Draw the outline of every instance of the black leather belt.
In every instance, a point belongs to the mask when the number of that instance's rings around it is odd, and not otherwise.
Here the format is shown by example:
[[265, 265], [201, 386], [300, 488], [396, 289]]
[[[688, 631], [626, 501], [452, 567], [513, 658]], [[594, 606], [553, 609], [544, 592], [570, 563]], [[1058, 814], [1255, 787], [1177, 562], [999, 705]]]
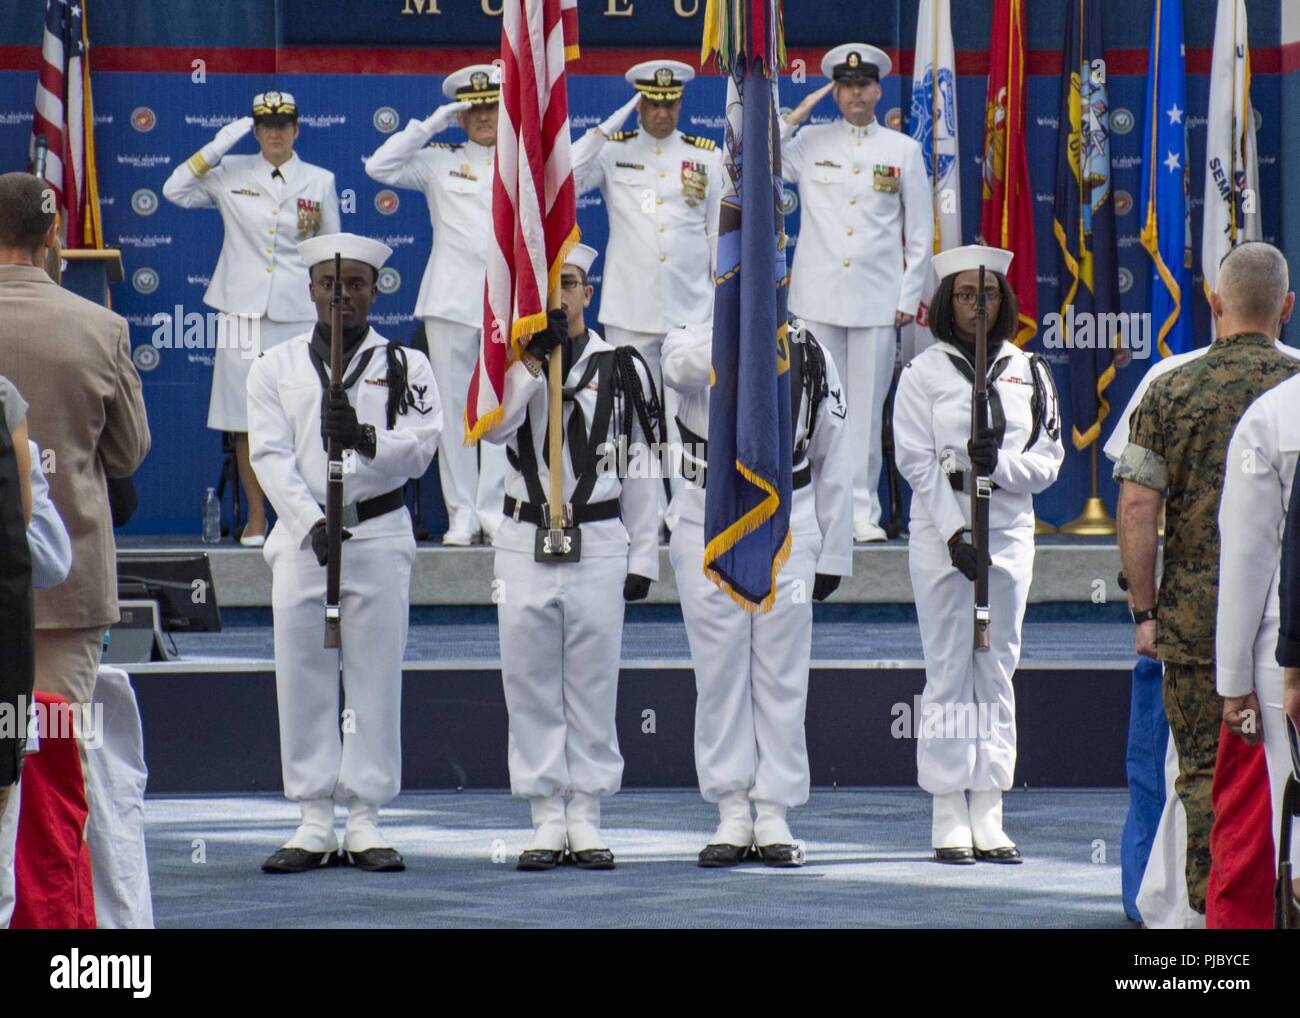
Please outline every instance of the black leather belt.
[[[370, 499], [345, 505], [343, 509], [342, 526], [351, 527], [404, 507], [403, 488], [398, 488]], [[326, 512], [325, 506], [321, 506], [322, 513]]]
[[[792, 490], [798, 490], [808, 486], [812, 481], [811, 465], [806, 463], [804, 466], [794, 471], [792, 477]], [[698, 487], [702, 489], [706, 488], [707, 474], [707, 468], [701, 464], [692, 464], [692, 468], [696, 471], [696, 475], [693, 479]]]
[[[618, 518], [620, 514], [620, 504], [618, 499], [612, 499], [600, 502], [587, 503], [573, 507], [573, 524], [578, 525], [610, 519]], [[504, 513], [513, 520], [527, 522], [539, 527], [549, 526], [549, 520], [543, 516], [542, 507], [533, 503], [521, 502], [506, 494], [504, 501]]]
[[[965, 471], [955, 471], [948, 474], [950, 486], [956, 491], [961, 492], [966, 492], [966, 477], [967, 475]], [[991, 486], [992, 490], [999, 490], [999, 485], [995, 482], [991, 482]]]

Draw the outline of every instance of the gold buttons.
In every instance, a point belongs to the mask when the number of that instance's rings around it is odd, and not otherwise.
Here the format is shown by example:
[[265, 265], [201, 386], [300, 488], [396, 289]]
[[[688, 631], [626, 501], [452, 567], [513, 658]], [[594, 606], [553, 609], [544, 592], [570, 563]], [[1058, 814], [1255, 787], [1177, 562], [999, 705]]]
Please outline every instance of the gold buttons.
[[852, 227], [850, 227], [846, 229], [846, 235], [851, 236], [853, 235], [854, 231]]
[[272, 247], [268, 247], [267, 246], [266, 251], [269, 255], [273, 253], [273, 249]]
[[849, 199], [849, 203], [851, 206], [856, 204], [856, 197], [852, 197]]
[[850, 260], [846, 259], [842, 261], [842, 266], [845, 267], [849, 267], [850, 265]]
[[657, 205], [661, 205], [664, 203], [664, 199], [661, 197], [657, 197], [656, 202]]
[[659, 259], [662, 262], [666, 261], [667, 255], [665, 254], [660, 254]]
[[278, 215], [279, 211], [281, 211], [277, 208], [272, 210], [272, 215]]
[[659, 232], [665, 232], [665, 225], [661, 224], [660, 224], [658, 228]]
[[664, 178], [667, 176], [666, 172], [662, 171], [658, 174], [659, 178]]
[[267, 266], [266, 271], [269, 273], [273, 271], [273, 267], [271, 266]]
[[857, 176], [860, 172], [860, 167], [855, 166], [853, 169], [853, 173]]

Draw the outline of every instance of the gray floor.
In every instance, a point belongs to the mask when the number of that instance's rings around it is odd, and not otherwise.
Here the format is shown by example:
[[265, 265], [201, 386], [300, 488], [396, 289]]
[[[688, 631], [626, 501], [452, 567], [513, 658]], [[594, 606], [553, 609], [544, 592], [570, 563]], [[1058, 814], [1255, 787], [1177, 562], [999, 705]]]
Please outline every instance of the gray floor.
[[259, 863], [293, 828], [297, 811], [279, 797], [152, 799], [147, 802], [148, 840], [156, 919], [159, 927], [284, 928], [319, 927], [785, 927], [1126, 928], [1120, 898], [1120, 832], [1126, 806], [1126, 791], [1015, 790], [1006, 798], [1006, 825], [1028, 859], [1024, 866], [945, 867], [929, 861], [929, 797], [916, 790], [816, 790], [807, 806], [791, 814], [792, 827], [808, 848], [805, 868], [779, 871], [751, 865], [727, 871], [699, 870], [693, 859], [716, 823], [716, 812], [693, 792], [629, 790], [606, 802], [603, 827], [620, 866], [615, 871], [584, 873], [568, 867], [547, 873], [518, 873], [512, 863], [527, 839], [527, 805], [502, 793], [427, 793], [402, 795], [386, 813], [386, 829], [408, 860], [405, 874], [367, 874], [341, 868], [290, 876], [263, 876]]

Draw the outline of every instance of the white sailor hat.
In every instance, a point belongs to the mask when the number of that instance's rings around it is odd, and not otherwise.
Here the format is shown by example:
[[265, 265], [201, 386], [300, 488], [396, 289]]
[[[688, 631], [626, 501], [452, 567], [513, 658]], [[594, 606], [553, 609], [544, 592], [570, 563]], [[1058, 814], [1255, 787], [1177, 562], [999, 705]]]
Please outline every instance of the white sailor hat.
[[835, 47], [826, 53], [821, 62], [822, 75], [833, 80], [861, 83], [874, 80], [878, 81], [889, 75], [892, 69], [892, 62], [887, 54], [879, 48], [861, 43], [848, 43]]
[[277, 91], [268, 91], [256, 95], [252, 101], [252, 115], [255, 121], [261, 123], [285, 123], [298, 119], [298, 109], [293, 95], [287, 92]]
[[940, 280], [967, 270], [977, 270], [981, 264], [988, 270], [1005, 276], [1014, 256], [1013, 252], [995, 247], [976, 245], [968, 245], [947, 250], [932, 256], [931, 262], [936, 278]]
[[323, 262], [332, 261], [336, 252], [343, 258], [364, 262], [379, 270], [392, 254], [392, 249], [380, 241], [350, 233], [341, 233], [318, 235], [298, 244], [297, 248], [308, 268]]
[[484, 105], [499, 102], [501, 75], [500, 68], [490, 64], [475, 64], [460, 69], [447, 76], [443, 83], [442, 90], [447, 98], [457, 101], [467, 101], [474, 105]]
[[643, 95], [652, 100], [672, 101], [680, 98], [685, 84], [694, 79], [696, 73], [689, 65], [679, 61], [669, 60], [653, 60], [637, 64], [626, 72], [624, 79]]
[[579, 268], [585, 275], [589, 273], [591, 267], [599, 253], [595, 248], [582, 244], [576, 244], [565, 259], [565, 264]]

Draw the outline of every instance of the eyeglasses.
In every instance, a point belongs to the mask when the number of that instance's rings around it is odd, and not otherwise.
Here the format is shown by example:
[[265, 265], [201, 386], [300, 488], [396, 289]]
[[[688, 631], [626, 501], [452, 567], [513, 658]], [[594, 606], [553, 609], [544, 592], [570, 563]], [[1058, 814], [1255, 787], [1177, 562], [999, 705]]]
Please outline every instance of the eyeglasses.
[[570, 291], [581, 288], [585, 285], [582, 280], [575, 277], [561, 277], [560, 286], [562, 290]]
[[[970, 291], [965, 290], [954, 292], [953, 299], [957, 302], [964, 305], [974, 305], [977, 301], [978, 291]], [[998, 289], [986, 289], [984, 292], [986, 303], [990, 303], [1000, 301], [1002, 292]]]

